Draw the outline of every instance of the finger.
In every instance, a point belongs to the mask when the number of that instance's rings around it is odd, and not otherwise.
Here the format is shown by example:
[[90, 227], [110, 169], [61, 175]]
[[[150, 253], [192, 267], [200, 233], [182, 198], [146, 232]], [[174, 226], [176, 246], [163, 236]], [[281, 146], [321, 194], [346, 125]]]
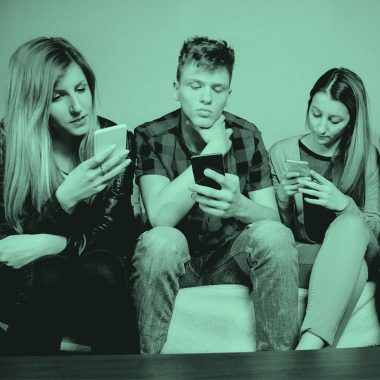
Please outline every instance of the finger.
[[193, 184], [189, 186], [189, 190], [198, 194], [200, 194], [210, 198], [219, 199], [219, 194], [220, 190], [217, 190], [207, 186], [204, 186], [196, 184]]
[[108, 172], [121, 163], [125, 160], [129, 152], [129, 150], [122, 150], [120, 151], [116, 151], [112, 152], [112, 154], [107, 157], [105, 161], [101, 164], [102, 166], [103, 171], [107, 173]]
[[214, 199], [200, 195], [201, 194], [196, 194], [193, 199], [200, 204], [201, 204], [204, 206], [206, 206], [224, 211], [228, 209], [228, 204], [225, 202]]
[[299, 191], [301, 193], [314, 196], [320, 198], [321, 194], [319, 191], [308, 189], [303, 188], [299, 188], [298, 192]]
[[212, 216], [220, 218], [224, 213], [223, 211], [210, 207], [200, 204], [199, 203], [199, 207], [204, 213], [209, 215]]
[[304, 200], [308, 203], [316, 205], [324, 206], [324, 201], [320, 199], [316, 199], [305, 197], [304, 196]]
[[320, 184], [316, 182], [307, 180], [302, 177], [300, 177], [297, 182], [303, 186], [320, 191], [322, 188]]
[[223, 175], [211, 169], [206, 169], [205, 168], [204, 173], [205, 176], [214, 180], [222, 186], [225, 187], [229, 187], [228, 184], [229, 181], [226, 179], [225, 175]]
[[88, 160], [86, 162], [89, 168], [94, 168], [102, 164], [107, 158], [116, 148], [116, 144], [112, 144], [112, 145], [108, 147]]
[[228, 138], [230, 138], [232, 136], [233, 132], [234, 131], [230, 128], [228, 128], [227, 130], [226, 128], [226, 133]]
[[291, 191], [297, 192], [300, 187], [300, 185], [298, 184], [295, 184], [291, 185], [286, 185], [284, 186], [284, 190], [288, 192]]
[[130, 161], [132, 160], [128, 159], [119, 164], [107, 173], [102, 177], [103, 181], [102, 182], [108, 183], [115, 177], [124, 171], [127, 166], [132, 162]]
[[327, 184], [331, 183], [331, 182], [321, 175], [313, 170], [311, 170], [310, 173], [314, 179], [315, 179], [319, 182], [323, 184]]

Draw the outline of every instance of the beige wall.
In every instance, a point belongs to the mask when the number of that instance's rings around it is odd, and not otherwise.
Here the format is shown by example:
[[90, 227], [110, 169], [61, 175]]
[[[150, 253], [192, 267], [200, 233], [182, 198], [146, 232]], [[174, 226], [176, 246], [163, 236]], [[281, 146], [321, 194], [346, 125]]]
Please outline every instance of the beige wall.
[[123, 0], [0, 0], [0, 116], [4, 110], [7, 65], [11, 54], [22, 42], [37, 36], [62, 36], [73, 42], [86, 56], [97, 74], [101, 114], [118, 122], [124, 122], [134, 127], [140, 123], [157, 117], [177, 107], [178, 103], [172, 99], [172, 82], [175, 76], [177, 57], [183, 40], [194, 34], [226, 39], [235, 49], [236, 64], [228, 110], [256, 123], [261, 128], [267, 148], [279, 138], [303, 132], [304, 126], [305, 108], [309, 90], [319, 75], [331, 67], [345, 66], [357, 72], [365, 82], [372, 106], [371, 113], [374, 131], [380, 129], [380, 1], [374, 0]]

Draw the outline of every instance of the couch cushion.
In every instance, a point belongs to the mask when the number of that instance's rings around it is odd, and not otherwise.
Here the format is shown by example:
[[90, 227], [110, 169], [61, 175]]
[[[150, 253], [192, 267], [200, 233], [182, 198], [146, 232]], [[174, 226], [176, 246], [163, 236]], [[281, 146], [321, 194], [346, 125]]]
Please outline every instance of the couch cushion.
[[[172, 320], [169, 329], [167, 341], [161, 353], [189, 353], [234, 352], [250, 352], [256, 350], [254, 314], [250, 291], [247, 287], [240, 285], [215, 285], [181, 289], [176, 299]], [[374, 307], [374, 283], [367, 283], [343, 335], [336, 347], [362, 347], [380, 344], [380, 331]], [[301, 324], [305, 310], [308, 290], [300, 288], [299, 293], [299, 324]]]

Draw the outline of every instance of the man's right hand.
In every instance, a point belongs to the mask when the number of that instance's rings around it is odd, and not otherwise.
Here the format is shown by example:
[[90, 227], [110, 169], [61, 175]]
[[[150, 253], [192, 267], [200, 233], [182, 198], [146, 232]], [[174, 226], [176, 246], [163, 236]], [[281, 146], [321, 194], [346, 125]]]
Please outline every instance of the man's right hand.
[[233, 132], [231, 128], [225, 129], [225, 118], [223, 114], [221, 115], [210, 128], [206, 129], [200, 129], [199, 132], [200, 135], [205, 142], [206, 146], [202, 152], [203, 154], [216, 153], [220, 153], [224, 155], [230, 150], [232, 142], [230, 138]]
[[129, 151], [115, 151], [115, 146], [104, 150], [93, 157], [81, 163], [67, 176], [62, 184], [58, 188], [56, 192], [56, 196], [59, 202], [66, 211], [71, 213], [76, 204], [100, 192], [118, 175], [124, 171], [127, 166], [131, 163], [131, 159], [125, 159]]

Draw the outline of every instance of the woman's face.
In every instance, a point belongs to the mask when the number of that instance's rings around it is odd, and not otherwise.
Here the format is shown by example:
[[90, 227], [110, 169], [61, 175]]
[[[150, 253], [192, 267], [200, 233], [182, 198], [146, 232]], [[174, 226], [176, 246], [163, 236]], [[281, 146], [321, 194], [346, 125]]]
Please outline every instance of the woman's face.
[[332, 146], [339, 141], [345, 129], [348, 125], [350, 118], [347, 107], [339, 101], [333, 100], [329, 94], [324, 92], [317, 92], [312, 99], [312, 101], [308, 113], [308, 125], [312, 136], [315, 142], [328, 148]]
[[51, 106], [50, 111], [50, 122], [52, 126], [61, 137], [68, 137], [83, 136], [88, 132], [91, 120], [92, 110], [92, 95], [86, 78], [82, 70], [79, 65], [73, 62], [68, 67], [66, 71], [59, 77], [54, 86]]

